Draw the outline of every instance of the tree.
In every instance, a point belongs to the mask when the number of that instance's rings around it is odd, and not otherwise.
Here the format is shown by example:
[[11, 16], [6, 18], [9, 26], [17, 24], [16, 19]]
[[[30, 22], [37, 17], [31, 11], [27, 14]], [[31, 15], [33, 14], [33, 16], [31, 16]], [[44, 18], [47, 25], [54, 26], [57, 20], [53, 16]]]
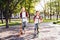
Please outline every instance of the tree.
[[[27, 6], [25, 7], [28, 7], [29, 19], [29, 23], [30, 21], [30, 19], [31, 13], [34, 13], [35, 10], [33, 10], [35, 8], [35, 4], [41, 1], [39, 0], [29, 0], [29, 2], [28, 0], [26, 4]], [[30, 11], [34, 11], [32, 12]]]
[[60, 5], [59, 1], [60, 2], [59, 0], [54, 0], [56, 1], [53, 1], [49, 3], [45, 4], [49, 6], [47, 8], [51, 7], [50, 8], [49, 11], [50, 9], [50, 20], [51, 18], [51, 14], [54, 14], [52, 15], [56, 14], [57, 16], [56, 15], [57, 19], [56, 17], [57, 21], [58, 19], [60, 8], [59, 3]]
[[2, 9], [3, 11], [3, 16], [5, 17], [6, 23], [6, 28], [9, 28], [8, 21], [11, 16], [11, 15], [14, 11], [17, 5], [20, 1], [21, 0], [17, 0], [19, 1], [14, 3], [14, 0], [0, 0], [0, 5], [3, 7], [0, 7], [4, 9]]

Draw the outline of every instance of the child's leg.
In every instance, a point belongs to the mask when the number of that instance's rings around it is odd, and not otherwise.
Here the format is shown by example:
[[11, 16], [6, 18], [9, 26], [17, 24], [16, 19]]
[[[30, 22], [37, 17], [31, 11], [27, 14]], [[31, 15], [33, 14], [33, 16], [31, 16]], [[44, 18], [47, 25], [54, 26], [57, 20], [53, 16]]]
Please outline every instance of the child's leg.
[[39, 33], [38, 28], [39, 30], [38, 25], [38, 23], [35, 24], [35, 29], [34, 29], [37, 34]]
[[35, 24], [35, 26], [34, 31], [37, 32], [37, 24]]
[[23, 30], [25, 34], [25, 32], [26, 22], [23, 22]]
[[37, 25], [37, 32], [38, 30], [38, 23]]
[[24, 31], [24, 22], [22, 22], [22, 28]]
[[39, 30], [39, 28], [37, 23], [37, 35], [39, 32], [38, 28]]

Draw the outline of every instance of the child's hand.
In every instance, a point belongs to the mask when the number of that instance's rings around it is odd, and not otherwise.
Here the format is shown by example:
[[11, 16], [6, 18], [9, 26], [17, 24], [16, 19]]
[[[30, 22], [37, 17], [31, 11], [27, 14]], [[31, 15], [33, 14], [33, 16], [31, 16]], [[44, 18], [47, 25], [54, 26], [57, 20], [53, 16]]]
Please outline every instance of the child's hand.
[[42, 21], [43, 23], [43, 20]]
[[44, 22], [42, 21], [44, 20], [40, 20], [40, 23]]

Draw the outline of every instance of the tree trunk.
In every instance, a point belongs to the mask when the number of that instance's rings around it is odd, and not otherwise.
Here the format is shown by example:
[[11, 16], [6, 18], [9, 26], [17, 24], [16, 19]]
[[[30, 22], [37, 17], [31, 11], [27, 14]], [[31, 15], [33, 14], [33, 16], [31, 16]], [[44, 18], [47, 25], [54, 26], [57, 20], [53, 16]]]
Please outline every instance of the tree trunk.
[[49, 16], [48, 14], [48, 18], [49, 20]]
[[57, 21], [58, 19], [58, 14], [60, 13], [57, 13]]
[[3, 12], [1, 8], [0, 11], [1, 15], [0, 13], [1, 17], [1, 21], [3, 25]]
[[29, 14], [29, 24], [30, 22], [30, 12]]
[[3, 19], [1, 19], [2, 25], [3, 23]]
[[29, 14], [29, 23], [30, 21], [30, 2], [29, 4], [28, 12]]
[[3, 13], [1, 12], [2, 14], [1, 19], [2, 25], [3, 23]]
[[[59, 8], [55, 11], [57, 11], [57, 19], [58, 21], [59, 13]], [[58, 8], [59, 6], [59, 1], [58, 3]]]
[[51, 13], [50, 16], [50, 21], [52, 18], [51, 17]]
[[45, 20], [46, 18], [46, 14], [45, 13], [46, 13], [44, 9], [44, 18]]
[[46, 19], [46, 15], [44, 15], [45, 20]]
[[58, 19], [58, 14], [57, 16], [57, 21]]
[[11, 18], [12, 14], [10, 11], [9, 22], [10, 23], [11, 22]]
[[4, 19], [6, 20], [6, 28], [9, 28], [8, 19], [9, 18]]

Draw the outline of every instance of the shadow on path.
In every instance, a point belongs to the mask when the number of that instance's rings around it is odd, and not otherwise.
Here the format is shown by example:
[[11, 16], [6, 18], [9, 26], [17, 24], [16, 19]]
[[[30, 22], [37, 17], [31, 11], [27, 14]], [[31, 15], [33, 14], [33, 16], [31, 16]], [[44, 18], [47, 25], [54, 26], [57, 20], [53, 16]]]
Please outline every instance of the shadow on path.
[[7, 40], [5, 39], [12, 40], [29, 40], [33, 39], [33, 36], [35, 39], [34, 34], [34, 33], [30, 34], [29, 34], [22, 37], [19, 37], [19, 35], [12, 35], [2, 38], [0, 38], [0, 40]]
[[12, 35], [2, 38], [0, 38], [0, 40], [7, 40], [5, 39], [12, 40], [24, 40], [24, 37], [19, 37], [19, 35]]
[[7, 28], [1, 27], [0, 29], [0, 33], [3, 32], [10, 31], [14, 31], [18, 32], [20, 27], [16, 27], [12, 26], [14, 27], [10, 27], [6, 29]]

